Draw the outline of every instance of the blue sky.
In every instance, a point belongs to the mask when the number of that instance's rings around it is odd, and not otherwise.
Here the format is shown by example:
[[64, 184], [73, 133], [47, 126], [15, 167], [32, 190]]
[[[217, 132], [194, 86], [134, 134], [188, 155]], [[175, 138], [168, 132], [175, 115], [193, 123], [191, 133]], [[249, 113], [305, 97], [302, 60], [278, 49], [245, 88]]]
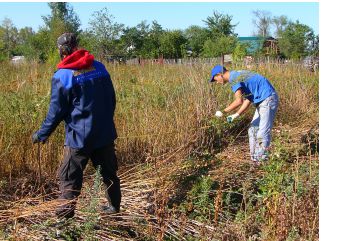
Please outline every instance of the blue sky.
[[[82, 22], [82, 29], [87, 28], [93, 12], [100, 10], [106, 6], [117, 22], [125, 24], [127, 26], [135, 26], [142, 20], [146, 20], [149, 22], [156, 20], [161, 24], [164, 29], [184, 29], [191, 25], [205, 26], [202, 20], [206, 19], [215, 10], [221, 13], [228, 14], [233, 16], [233, 23], [239, 23], [235, 29], [239, 36], [248, 36], [252, 35], [254, 28], [252, 21], [253, 16], [252, 11], [257, 10], [261, 10], [270, 11], [273, 16], [286, 15], [293, 21], [299, 20], [300, 22], [309, 26], [313, 29], [315, 33], [319, 34], [319, 3], [315, 2], [308, 2], [304, 3], [296, 2], [220, 2], [216, 3], [206, 2], [176, 2], [172, 3], [166, 2], [153, 2], [149, 3], [141, 2], [105, 2], [101, 3], [91, 2], [74, 2], [70, 3]], [[11, 19], [18, 28], [29, 26], [36, 30], [44, 24], [41, 16], [50, 14], [50, 10], [46, 2], [36, 2], [32, 3], [28, 2], [20, 3], [4, 2], [0, 2], [0, 22], [6, 17]]]

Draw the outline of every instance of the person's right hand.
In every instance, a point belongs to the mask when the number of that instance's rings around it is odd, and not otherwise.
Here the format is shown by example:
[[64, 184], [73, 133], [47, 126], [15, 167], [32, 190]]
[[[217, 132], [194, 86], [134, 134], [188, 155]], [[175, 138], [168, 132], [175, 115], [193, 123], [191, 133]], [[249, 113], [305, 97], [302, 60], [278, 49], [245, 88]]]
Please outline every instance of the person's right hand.
[[219, 118], [223, 116], [223, 113], [220, 111], [216, 111], [215, 116]]

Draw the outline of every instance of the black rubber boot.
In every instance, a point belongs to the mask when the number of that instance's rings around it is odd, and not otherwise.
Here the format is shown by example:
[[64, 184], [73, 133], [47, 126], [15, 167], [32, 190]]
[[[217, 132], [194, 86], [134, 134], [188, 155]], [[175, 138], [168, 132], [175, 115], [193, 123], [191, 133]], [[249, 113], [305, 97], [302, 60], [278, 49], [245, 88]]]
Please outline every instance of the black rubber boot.
[[59, 218], [64, 218], [69, 219], [73, 217], [74, 217], [75, 211], [76, 203], [77, 202], [73, 201], [72, 202], [58, 206], [58, 207], [55, 212], [56, 216]]
[[106, 206], [101, 206], [101, 210], [103, 213], [110, 214], [114, 214], [119, 213], [119, 208], [115, 208], [114, 206], [110, 205]]

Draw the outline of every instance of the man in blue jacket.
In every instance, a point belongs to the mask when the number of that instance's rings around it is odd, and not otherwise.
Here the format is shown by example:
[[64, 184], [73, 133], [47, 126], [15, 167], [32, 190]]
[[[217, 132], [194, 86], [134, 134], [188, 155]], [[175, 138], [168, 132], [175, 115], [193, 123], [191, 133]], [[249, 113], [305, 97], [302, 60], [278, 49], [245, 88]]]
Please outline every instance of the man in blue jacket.
[[[279, 101], [278, 95], [268, 79], [261, 75], [250, 71], [228, 71], [225, 67], [218, 65], [212, 68], [210, 82], [215, 82], [219, 84], [223, 84], [230, 83], [232, 91], [234, 92], [234, 101], [229, 106], [224, 109], [224, 112], [230, 112], [239, 108], [235, 113], [227, 117], [227, 121], [230, 123], [247, 110], [251, 103], [255, 104], [256, 110], [248, 131], [250, 150], [250, 155], [255, 164], [259, 164], [262, 161], [267, 159], [268, 150], [271, 140], [271, 132]], [[223, 112], [217, 111], [215, 116], [219, 117], [223, 116]]]
[[121, 199], [120, 181], [116, 174], [118, 167], [114, 147], [114, 141], [117, 136], [113, 118], [116, 104], [115, 91], [109, 74], [103, 64], [94, 60], [94, 56], [85, 50], [77, 48], [77, 43], [76, 36], [72, 33], [64, 33], [58, 38], [57, 43], [61, 59], [56, 71], [52, 79], [51, 96], [49, 111], [39, 130], [33, 134], [32, 139], [34, 143], [45, 142], [61, 121], [65, 121], [65, 137], [64, 160], [59, 170], [60, 186], [61, 195], [59, 199], [71, 201], [67, 204], [60, 206], [56, 211], [57, 216], [69, 218], [74, 216], [76, 200], [80, 193], [82, 187], [83, 177], [83, 172], [90, 158], [95, 167], [100, 166], [101, 174], [106, 187], [106, 195], [110, 205], [106, 209], [107, 212], [119, 212]]

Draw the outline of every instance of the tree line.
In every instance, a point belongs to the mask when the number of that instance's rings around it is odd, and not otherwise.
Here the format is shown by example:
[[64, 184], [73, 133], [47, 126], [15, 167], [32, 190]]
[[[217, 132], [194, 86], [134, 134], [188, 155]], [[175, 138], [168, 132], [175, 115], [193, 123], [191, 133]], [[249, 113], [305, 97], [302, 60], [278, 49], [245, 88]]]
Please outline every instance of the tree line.
[[[149, 22], [143, 21], [132, 27], [117, 22], [114, 16], [105, 8], [94, 12], [89, 20], [89, 27], [83, 31], [80, 27], [81, 23], [79, 18], [70, 4], [61, 2], [48, 3], [51, 11], [49, 15], [42, 16], [43, 24], [36, 33], [30, 26], [19, 29], [15, 27], [11, 19], [7, 18], [3, 19], [0, 28], [0, 61], [7, 60], [16, 55], [23, 55], [29, 59], [36, 59], [42, 62], [55, 62], [59, 58], [56, 48], [56, 38], [64, 32], [73, 32], [78, 35], [79, 45], [88, 50], [99, 58], [104, 59], [117, 57], [126, 58], [140, 57], [145, 58], [158, 58], [162, 56], [166, 58], [200, 57], [217, 57], [223, 54], [231, 53], [234, 59], [240, 59], [248, 54], [248, 44], [239, 41], [238, 34], [234, 32], [237, 25], [233, 23], [233, 16], [215, 11], [204, 20], [205, 27], [193, 25], [183, 30], [178, 29], [174, 30], [165, 29], [156, 21]], [[269, 12], [258, 10], [253, 12], [254, 36], [264, 37], [273, 36], [278, 39], [278, 44], [280, 51], [279, 57], [299, 59], [309, 55], [318, 55], [318, 37], [309, 26], [289, 20], [286, 16], [272, 16]], [[259, 56], [265, 54], [259, 49], [254, 55]], [[274, 28], [274, 33], [269, 32]]]

